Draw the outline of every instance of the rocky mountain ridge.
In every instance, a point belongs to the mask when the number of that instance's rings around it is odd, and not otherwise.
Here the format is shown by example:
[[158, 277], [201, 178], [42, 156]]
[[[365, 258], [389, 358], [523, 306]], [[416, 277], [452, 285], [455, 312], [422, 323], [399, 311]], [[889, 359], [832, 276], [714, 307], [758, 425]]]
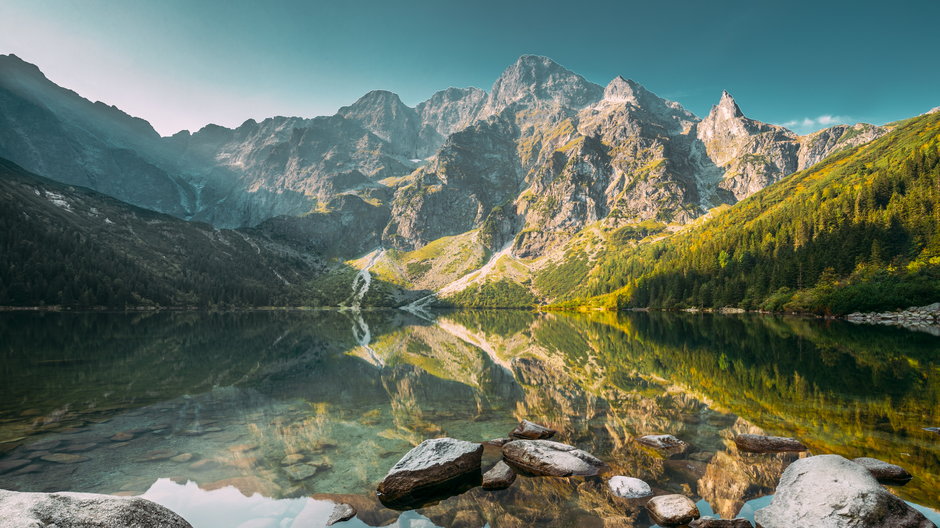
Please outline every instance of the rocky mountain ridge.
[[448, 88], [411, 109], [393, 93], [376, 89], [330, 116], [312, 118], [274, 117], [258, 122], [250, 120], [233, 129], [213, 125], [161, 139], [146, 122], [56, 86], [35, 67], [12, 55], [0, 57], [0, 154], [36, 172], [92, 188], [139, 206], [224, 227], [259, 224], [278, 216], [277, 225], [297, 237], [318, 239], [315, 245], [347, 258], [360, 255], [365, 248], [342, 235], [355, 218], [364, 218], [361, 240], [409, 251], [443, 237], [481, 230], [481, 242], [492, 251], [511, 243], [515, 257], [542, 257], [594, 223], [617, 227], [650, 220], [670, 225], [688, 223], [716, 205], [733, 203], [795, 171], [812, 164], [841, 149], [863, 143], [882, 135], [886, 129], [870, 125], [836, 126], [807, 136], [747, 118], [727, 91], [705, 119], [700, 119], [677, 103], [658, 97], [634, 81], [619, 76], [602, 88], [545, 57], [523, 55], [495, 81], [489, 93], [475, 88]]

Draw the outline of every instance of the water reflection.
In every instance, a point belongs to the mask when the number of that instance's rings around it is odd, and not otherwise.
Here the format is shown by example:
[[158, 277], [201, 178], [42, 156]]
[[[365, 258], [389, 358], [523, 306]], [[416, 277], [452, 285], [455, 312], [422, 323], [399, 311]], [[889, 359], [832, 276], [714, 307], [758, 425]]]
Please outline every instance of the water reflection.
[[[405, 514], [383, 508], [373, 494], [375, 486], [402, 453], [426, 438], [443, 435], [477, 441], [504, 436], [521, 417], [541, 421], [560, 431], [559, 437], [608, 461], [613, 473], [643, 478], [658, 492], [685, 493], [727, 517], [749, 510], [754, 501], [770, 493], [792, 456], [739, 454], [730, 439], [745, 431], [799, 436], [814, 452], [878, 458], [907, 467], [916, 478], [904, 488], [892, 488], [900, 497], [934, 508], [940, 507], [940, 457], [935, 434], [922, 430], [940, 415], [939, 339], [928, 334], [802, 319], [645, 313], [573, 315], [514, 312], [462, 312], [441, 314], [433, 322], [402, 312], [356, 312], [352, 326], [348, 313], [320, 311], [223, 314], [1, 314], [0, 326], [0, 488], [146, 494], [179, 511], [198, 526], [221, 526], [197, 520], [212, 501], [231, 501], [232, 526], [300, 522], [319, 527], [335, 501], [354, 504], [367, 525], [511, 526], [649, 526], [643, 507], [609, 496], [602, 477], [575, 479], [521, 478], [507, 491], [491, 492], [478, 489]], [[637, 435], [671, 433], [693, 445], [690, 451], [673, 458], [638, 446]]]

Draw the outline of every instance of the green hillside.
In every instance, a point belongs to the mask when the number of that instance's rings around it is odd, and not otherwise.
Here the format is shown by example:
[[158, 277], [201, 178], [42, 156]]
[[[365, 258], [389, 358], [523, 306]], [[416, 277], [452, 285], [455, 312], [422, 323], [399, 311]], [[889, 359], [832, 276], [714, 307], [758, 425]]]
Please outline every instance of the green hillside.
[[836, 154], [809, 169], [792, 175], [689, 229], [655, 243], [640, 243], [604, 254], [575, 294], [581, 298], [568, 304], [604, 304], [608, 306], [670, 308], [736, 306], [750, 309], [789, 310], [841, 314], [850, 312], [890, 309], [940, 301], [940, 114], [935, 113], [903, 121], [889, 134], [865, 146]]

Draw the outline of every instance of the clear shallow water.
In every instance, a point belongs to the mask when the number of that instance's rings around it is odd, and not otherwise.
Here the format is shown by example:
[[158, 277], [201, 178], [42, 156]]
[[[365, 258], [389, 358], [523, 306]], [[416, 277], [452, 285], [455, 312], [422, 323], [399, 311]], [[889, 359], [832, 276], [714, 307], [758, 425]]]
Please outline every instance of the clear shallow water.
[[[875, 457], [907, 467], [916, 479], [892, 492], [924, 507], [936, 523], [940, 517], [940, 435], [922, 430], [940, 420], [940, 338], [898, 329], [799, 319], [646, 313], [574, 315], [509, 312], [447, 313], [429, 321], [401, 312], [366, 312], [362, 322], [347, 312], [300, 312], [117, 314], [0, 313], [0, 489], [140, 494], [171, 507], [199, 527], [320, 526], [336, 501], [354, 504], [361, 514], [351, 526], [650, 526], [642, 507], [609, 497], [604, 479], [520, 479], [507, 491], [475, 490], [408, 513], [387, 510], [374, 497], [374, 487], [401, 455], [423, 439], [444, 435], [476, 441], [505, 436], [521, 417], [544, 422], [560, 430], [560, 439], [590, 451], [611, 464], [612, 473], [641, 477], [658, 490], [688, 494], [724, 517], [750, 513], [764, 503], [791, 456], [737, 454], [731, 438], [742, 431], [799, 436], [814, 452]], [[679, 459], [666, 459], [635, 444], [636, 435], [674, 433], [694, 447]], [[372, 340], [363, 346], [363, 321]]]

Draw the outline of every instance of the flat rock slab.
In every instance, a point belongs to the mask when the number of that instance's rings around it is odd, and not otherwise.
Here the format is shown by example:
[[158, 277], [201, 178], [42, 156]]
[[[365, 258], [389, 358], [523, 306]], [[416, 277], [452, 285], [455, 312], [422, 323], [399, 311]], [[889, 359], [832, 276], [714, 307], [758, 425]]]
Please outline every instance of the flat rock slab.
[[319, 468], [316, 466], [300, 463], [282, 468], [292, 481], [301, 481], [311, 477], [317, 473]]
[[357, 510], [353, 506], [343, 503], [335, 505], [333, 510], [329, 518], [326, 523], [326, 526], [331, 526], [337, 523], [347, 521], [353, 518], [357, 514]]
[[853, 459], [853, 462], [860, 465], [868, 470], [880, 483], [887, 484], [894, 484], [903, 485], [910, 481], [913, 477], [909, 472], [900, 466], [888, 463], [875, 458], [862, 457]]
[[648, 497], [653, 495], [652, 490], [648, 483], [640, 479], [623, 476], [614, 476], [609, 480], [608, 485], [611, 491], [615, 496], [628, 499], [635, 499]]
[[30, 464], [30, 460], [24, 459], [4, 459], [0, 461], [0, 474], [15, 470]]
[[510, 437], [517, 439], [544, 439], [551, 438], [556, 434], [555, 430], [546, 427], [527, 420], [522, 420], [518, 426], [510, 433]]
[[450, 481], [475, 472], [479, 480], [483, 450], [482, 444], [468, 442], [451, 438], [440, 438], [424, 441], [410, 451], [392, 467], [378, 488], [380, 499], [384, 502], [398, 502], [428, 489], [446, 485]]
[[503, 461], [499, 461], [496, 465], [484, 474], [482, 480], [482, 488], [489, 490], [495, 490], [506, 489], [512, 485], [516, 478], [516, 474], [514, 470]]
[[753, 528], [751, 522], [746, 519], [741, 518], [729, 519], [717, 519], [710, 517], [702, 517], [689, 523], [689, 528]]
[[690, 499], [682, 495], [674, 494], [654, 497], [647, 502], [646, 507], [655, 523], [664, 526], [675, 526], [688, 524], [692, 521], [700, 517], [700, 513], [694, 502]]
[[84, 462], [90, 459], [89, 458], [81, 455], [65, 453], [53, 453], [41, 457], [41, 460], [48, 462], [63, 464], [70, 464]]
[[504, 460], [510, 464], [535, 475], [564, 477], [571, 476], [589, 476], [598, 474], [604, 463], [589, 453], [566, 444], [547, 440], [517, 440], [508, 443], [502, 447]]
[[795, 461], [785, 470], [770, 505], [755, 512], [755, 522], [764, 528], [820, 527], [833, 528], [889, 527], [894, 528], [934, 528], [934, 524], [917, 511], [882, 487], [867, 469], [860, 465], [837, 455], [819, 455]]
[[788, 437], [769, 436], [750, 434], [741, 434], [736, 436], [734, 440], [736, 445], [740, 451], [755, 453], [801, 452], [807, 451], [807, 447], [797, 439]]
[[105, 495], [78, 493], [23, 493], [0, 490], [0, 528], [30, 528], [40, 526], [55, 526], [59, 528], [82, 528], [86, 527], [107, 528], [192, 528], [190, 524], [181, 517], [164, 507], [138, 497], [117, 497]]

